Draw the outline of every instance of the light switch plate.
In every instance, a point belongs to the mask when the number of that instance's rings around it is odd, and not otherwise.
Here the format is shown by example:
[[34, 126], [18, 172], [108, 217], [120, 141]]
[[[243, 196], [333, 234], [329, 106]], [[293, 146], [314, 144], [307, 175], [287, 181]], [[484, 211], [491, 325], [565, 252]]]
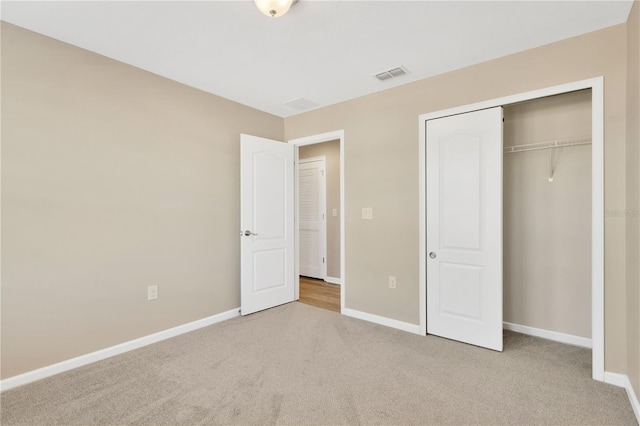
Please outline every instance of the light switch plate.
[[373, 219], [373, 212], [372, 208], [362, 208], [362, 219], [366, 219], [370, 220]]
[[389, 276], [388, 279], [388, 285], [390, 289], [396, 289], [397, 285], [397, 281], [395, 276]]
[[337, 215], [337, 210], [338, 209], [334, 208], [332, 210], [332, 215], [333, 217], [337, 217], [338, 213]]
[[156, 285], [152, 285], [154, 286], [148, 286], [148, 301], [155, 300], [158, 298], [158, 286]]

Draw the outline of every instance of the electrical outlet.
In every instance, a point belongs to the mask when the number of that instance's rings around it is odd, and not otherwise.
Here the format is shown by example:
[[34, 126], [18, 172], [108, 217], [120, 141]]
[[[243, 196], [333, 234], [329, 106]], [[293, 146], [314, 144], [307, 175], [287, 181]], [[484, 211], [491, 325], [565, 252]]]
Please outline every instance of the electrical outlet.
[[389, 276], [388, 281], [388, 285], [390, 289], [396, 289], [396, 283], [397, 285], [396, 277], [394, 276]]
[[158, 298], [158, 286], [156, 285], [152, 285], [154, 286], [148, 286], [148, 301], [155, 300]]

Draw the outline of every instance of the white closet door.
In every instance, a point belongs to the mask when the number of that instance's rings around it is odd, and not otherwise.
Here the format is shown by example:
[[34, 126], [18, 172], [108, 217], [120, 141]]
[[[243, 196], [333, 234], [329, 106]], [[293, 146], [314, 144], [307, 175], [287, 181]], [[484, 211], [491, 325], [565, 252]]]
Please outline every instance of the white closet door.
[[315, 158], [311, 160], [300, 160], [298, 170], [299, 206], [299, 273], [304, 276], [321, 279], [326, 279], [326, 257], [325, 194], [326, 179], [325, 172], [325, 158]]
[[427, 254], [427, 333], [501, 351], [503, 346], [502, 333], [502, 162], [502, 107], [489, 109], [428, 121], [426, 126]]

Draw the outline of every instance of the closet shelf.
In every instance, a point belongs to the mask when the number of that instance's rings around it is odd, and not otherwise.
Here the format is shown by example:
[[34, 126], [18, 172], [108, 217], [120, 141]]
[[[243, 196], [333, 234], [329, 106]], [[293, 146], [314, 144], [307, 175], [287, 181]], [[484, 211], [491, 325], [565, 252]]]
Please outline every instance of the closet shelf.
[[591, 138], [576, 138], [572, 139], [568, 139], [549, 141], [527, 144], [504, 147], [504, 153], [511, 153], [528, 151], [545, 149], [586, 145], [591, 144]]

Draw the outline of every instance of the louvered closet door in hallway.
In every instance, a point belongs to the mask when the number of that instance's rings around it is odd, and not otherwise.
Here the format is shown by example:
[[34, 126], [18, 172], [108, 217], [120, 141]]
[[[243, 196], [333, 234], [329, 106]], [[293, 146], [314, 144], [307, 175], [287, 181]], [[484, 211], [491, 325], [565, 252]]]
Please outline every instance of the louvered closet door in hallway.
[[299, 206], [299, 267], [300, 275], [320, 279], [326, 279], [326, 238], [325, 189], [326, 191], [325, 157], [316, 157], [311, 159], [300, 160], [298, 170]]

